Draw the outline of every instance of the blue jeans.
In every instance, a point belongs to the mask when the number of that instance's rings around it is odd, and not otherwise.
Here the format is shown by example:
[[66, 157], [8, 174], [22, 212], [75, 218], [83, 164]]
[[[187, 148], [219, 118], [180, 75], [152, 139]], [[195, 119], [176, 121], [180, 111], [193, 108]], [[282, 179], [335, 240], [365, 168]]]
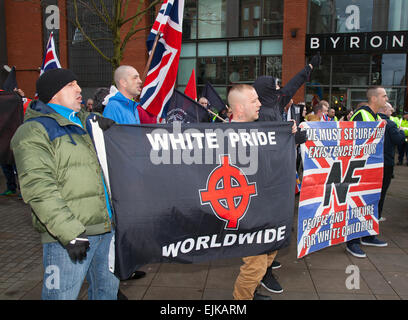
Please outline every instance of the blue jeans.
[[116, 300], [119, 287], [119, 280], [109, 269], [108, 259], [110, 243], [115, 232], [112, 232], [94, 236], [88, 236], [90, 247], [87, 252], [87, 256], [83, 261], [74, 263], [70, 258], [67, 251], [59, 242], [43, 244], [43, 250], [44, 278], [42, 292], [42, 300], [73, 300], [77, 299], [79, 293], [85, 277], [89, 283], [88, 296], [88, 300]]
[[17, 188], [16, 177], [16, 169], [15, 165], [3, 164], [5, 165], [1, 165], [2, 170], [6, 179], [6, 183], [7, 189], [8, 190], [15, 192]]

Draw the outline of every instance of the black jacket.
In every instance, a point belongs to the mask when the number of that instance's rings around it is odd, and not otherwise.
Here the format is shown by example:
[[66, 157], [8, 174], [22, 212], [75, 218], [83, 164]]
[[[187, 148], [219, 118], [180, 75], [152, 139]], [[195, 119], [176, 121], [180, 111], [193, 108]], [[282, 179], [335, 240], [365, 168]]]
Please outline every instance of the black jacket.
[[385, 115], [381, 113], [377, 113], [381, 118], [386, 120], [387, 122], [384, 140], [384, 166], [394, 166], [395, 149], [395, 145], [399, 145], [403, 143], [405, 139], [405, 135], [403, 131], [399, 130], [396, 124]]
[[[258, 121], [283, 121], [282, 116], [285, 107], [289, 102], [298, 90], [308, 79], [312, 70], [310, 66], [308, 65], [297, 74], [283, 87], [276, 91], [276, 78], [269, 76], [261, 76], [257, 78], [253, 85], [259, 97], [259, 99], [262, 105], [260, 109]], [[295, 136], [295, 143], [300, 144], [306, 142], [306, 132], [298, 131]]]
[[284, 108], [293, 97], [299, 88], [307, 81], [312, 70], [310, 66], [307, 66], [297, 74], [283, 87], [276, 91], [276, 78], [269, 76], [261, 76], [257, 78], [253, 85], [259, 97], [259, 99], [262, 105], [259, 114], [259, 121], [282, 121], [282, 116]]

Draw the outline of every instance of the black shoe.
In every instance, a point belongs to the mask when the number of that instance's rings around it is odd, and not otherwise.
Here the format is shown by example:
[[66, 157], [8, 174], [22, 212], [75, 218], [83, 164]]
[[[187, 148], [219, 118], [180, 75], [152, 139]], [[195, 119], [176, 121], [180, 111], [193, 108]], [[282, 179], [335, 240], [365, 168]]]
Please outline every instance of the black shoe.
[[272, 300], [272, 297], [265, 295], [260, 294], [256, 292], [254, 294], [253, 300]]
[[272, 269], [270, 268], [268, 268], [266, 273], [260, 283], [265, 289], [273, 293], [282, 293], [283, 291], [282, 287], [280, 285], [273, 275], [272, 273]]
[[146, 273], [143, 271], [135, 271], [128, 280], [139, 279], [140, 279], [146, 276]]
[[281, 263], [278, 261], [274, 260], [272, 263], [271, 268], [273, 269], [277, 269], [281, 268]]
[[117, 295], [117, 300], [128, 300], [128, 297], [127, 296], [123, 294], [123, 293], [119, 288]]

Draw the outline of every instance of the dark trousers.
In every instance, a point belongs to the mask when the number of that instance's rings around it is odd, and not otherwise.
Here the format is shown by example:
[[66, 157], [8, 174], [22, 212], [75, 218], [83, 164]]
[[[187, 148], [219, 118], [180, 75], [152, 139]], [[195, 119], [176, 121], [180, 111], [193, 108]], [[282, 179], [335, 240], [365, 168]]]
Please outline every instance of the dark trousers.
[[[393, 173], [394, 167], [395, 166], [384, 166], [383, 182], [380, 200], [378, 206], [378, 217], [380, 220], [381, 216], [386, 193], [390, 185]], [[350, 245], [354, 243], [360, 243], [360, 238], [358, 238], [347, 241], [347, 245]], [[365, 239], [371, 239], [375, 237], [376, 236], [366, 236]]]
[[383, 206], [387, 191], [390, 185], [392, 178], [394, 167], [392, 166], [388, 166], [384, 165], [383, 185], [382, 186], [381, 195], [380, 200], [378, 206], [378, 218], [381, 218], [383, 207]]
[[17, 189], [16, 170], [16, 169], [15, 165], [10, 165], [6, 164], [8, 165], [1, 165], [1, 167], [6, 179], [7, 190], [16, 191]]
[[407, 160], [407, 164], [408, 162], [408, 146], [407, 142], [403, 141], [405, 142], [397, 146], [398, 150], [398, 162], [399, 164], [403, 164], [404, 156], [404, 154]]

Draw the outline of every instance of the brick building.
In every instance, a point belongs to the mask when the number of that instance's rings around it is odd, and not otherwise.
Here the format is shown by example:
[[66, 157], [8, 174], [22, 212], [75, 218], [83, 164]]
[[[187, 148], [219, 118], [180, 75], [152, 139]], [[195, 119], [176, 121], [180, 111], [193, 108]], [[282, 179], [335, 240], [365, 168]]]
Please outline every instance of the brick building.
[[[177, 85], [181, 91], [187, 83], [193, 67], [196, 72], [199, 92], [208, 80], [213, 84], [222, 97], [226, 96], [229, 87], [235, 83], [252, 83], [258, 76], [266, 74], [281, 78], [283, 84], [299, 71], [316, 51], [320, 51], [323, 58], [322, 66], [314, 72], [311, 81], [299, 91], [293, 100], [310, 102], [315, 98], [326, 99], [339, 111], [354, 107], [364, 99], [364, 91], [371, 85], [382, 85], [386, 87], [392, 104], [401, 110], [407, 108], [407, 59], [408, 37], [408, 2], [400, 0], [185, 0], [183, 28], [183, 41]], [[72, 0], [55, 0], [35, 1], [0, 0], [0, 65], [16, 66], [18, 82], [29, 96], [33, 96], [46, 41], [50, 31], [55, 31], [59, 56], [62, 67], [69, 67], [78, 74], [85, 97], [90, 97], [95, 88], [109, 85], [112, 77], [111, 67], [89, 45], [69, 21], [73, 18]], [[142, 74], [147, 60], [145, 42], [148, 29], [139, 33], [128, 43], [122, 63], [134, 65]], [[107, 32], [94, 16], [82, 13], [80, 18], [90, 22], [90, 28], [97, 38]], [[60, 23], [58, 29], [50, 30], [46, 23], [56, 6], [59, 10]], [[139, 24], [143, 27], [148, 27], [156, 15], [151, 10]], [[106, 41], [99, 44], [108, 55], [112, 52], [112, 44]], [[129, 12], [135, 11], [138, 1], [130, 1]], [[7, 74], [1, 67], [0, 84]], [[105, 0], [108, 9], [113, 1]]]

